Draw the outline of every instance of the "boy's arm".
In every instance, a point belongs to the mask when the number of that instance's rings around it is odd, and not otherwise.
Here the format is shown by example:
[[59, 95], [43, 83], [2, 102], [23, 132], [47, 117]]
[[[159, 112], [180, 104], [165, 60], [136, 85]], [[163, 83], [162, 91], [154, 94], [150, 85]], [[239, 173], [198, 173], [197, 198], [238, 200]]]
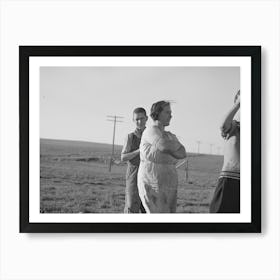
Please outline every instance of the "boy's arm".
[[128, 134], [127, 136], [121, 153], [121, 161], [126, 161], [130, 160], [136, 156], [140, 154], [139, 149], [138, 149], [134, 151], [130, 152], [131, 148], [131, 139]]
[[140, 154], [140, 152], [138, 148], [137, 150], [136, 150], [132, 152], [126, 153], [122, 153], [121, 156], [121, 161], [126, 161], [130, 160]]

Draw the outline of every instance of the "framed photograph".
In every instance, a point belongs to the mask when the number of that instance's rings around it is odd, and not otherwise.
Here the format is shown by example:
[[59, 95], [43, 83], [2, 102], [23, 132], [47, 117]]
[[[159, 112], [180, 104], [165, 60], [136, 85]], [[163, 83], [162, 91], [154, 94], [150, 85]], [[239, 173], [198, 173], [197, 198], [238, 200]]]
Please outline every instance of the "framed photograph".
[[122, 233], [243, 232], [261, 232], [261, 46], [19, 46], [20, 110], [20, 232], [87, 232]]

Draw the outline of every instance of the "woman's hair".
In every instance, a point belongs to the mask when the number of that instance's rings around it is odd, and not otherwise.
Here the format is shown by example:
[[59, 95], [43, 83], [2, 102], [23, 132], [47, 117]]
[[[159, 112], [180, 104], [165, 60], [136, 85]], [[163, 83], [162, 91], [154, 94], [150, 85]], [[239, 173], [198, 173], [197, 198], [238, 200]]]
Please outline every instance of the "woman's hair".
[[166, 101], [159, 101], [155, 103], [154, 103], [151, 108], [150, 114], [151, 118], [155, 121], [156, 120], [158, 120], [159, 114], [163, 111], [164, 107], [169, 106], [170, 106], [170, 103]]

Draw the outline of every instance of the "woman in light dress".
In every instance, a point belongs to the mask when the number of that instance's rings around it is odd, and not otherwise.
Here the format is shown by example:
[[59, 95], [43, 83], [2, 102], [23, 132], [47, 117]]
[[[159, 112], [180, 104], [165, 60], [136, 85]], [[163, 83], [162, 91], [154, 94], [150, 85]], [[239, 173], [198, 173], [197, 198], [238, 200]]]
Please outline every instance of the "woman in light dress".
[[177, 171], [175, 166], [179, 159], [182, 159], [186, 157], [186, 152], [184, 146], [180, 143], [175, 135], [170, 132], [164, 130], [166, 126], [168, 126], [172, 117], [171, 113], [170, 103], [165, 101], [160, 101], [153, 104], [152, 106], [150, 115], [154, 123], [151, 127], [145, 129], [142, 136], [140, 147], [140, 164], [138, 174], [138, 184], [139, 194], [143, 205], [147, 213], [176, 213], [178, 177]]

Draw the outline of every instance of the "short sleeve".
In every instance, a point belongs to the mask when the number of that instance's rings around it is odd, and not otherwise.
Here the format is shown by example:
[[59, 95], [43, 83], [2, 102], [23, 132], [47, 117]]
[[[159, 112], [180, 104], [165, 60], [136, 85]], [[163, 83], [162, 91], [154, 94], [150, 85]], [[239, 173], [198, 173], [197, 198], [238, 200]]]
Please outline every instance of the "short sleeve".
[[121, 153], [123, 154], [127, 153], [131, 151], [131, 148], [132, 144], [131, 137], [129, 137], [129, 134], [128, 134], [125, 139], [124, 142], [123, 148]]

